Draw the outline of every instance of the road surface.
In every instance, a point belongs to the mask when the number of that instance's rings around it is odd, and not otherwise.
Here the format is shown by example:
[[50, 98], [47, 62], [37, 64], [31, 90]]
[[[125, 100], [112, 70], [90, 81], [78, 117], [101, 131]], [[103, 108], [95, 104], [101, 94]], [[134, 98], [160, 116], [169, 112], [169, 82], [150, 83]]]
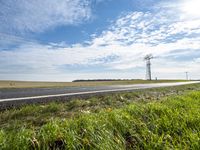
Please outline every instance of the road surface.
[[0, 89], [0, 107], [4, 106], [4, 107], [17, 105], [15, 104], [20, 103], [29, 103], [46, 102], [50, 100], [65, 100], [70, 99], [76, 97], [81, 97], [101, 94], [106, 93], [118, 92], [123, 91], [130, 91], [138, 89], [155, 88], [161, 87], [176, 86], [189, 84], [200, 83], [200, 81], [193, 81], [191, 82], [184, 82], [168, 83], [164, 83], [144, 84], [122, 85], [103, 86], [91, 87], [75, 87], [55, 88], [37, 88], [17, 89]]

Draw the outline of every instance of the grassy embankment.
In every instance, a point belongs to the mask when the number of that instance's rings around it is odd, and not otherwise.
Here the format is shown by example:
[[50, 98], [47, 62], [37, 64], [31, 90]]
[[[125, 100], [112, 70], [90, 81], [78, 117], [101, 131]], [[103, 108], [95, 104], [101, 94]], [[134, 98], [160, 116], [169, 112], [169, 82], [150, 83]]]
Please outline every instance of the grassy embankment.
[[52, 103], [44, 105], [38, 105], [26, 106], [19, 109], [14, 109], [1, 112], [0, 117], [0, 149], [99, 149], [103, 150], [134, 149], [200, 149], [200, 84], [193, 85], [190, 85], [177, 87], [143, 90], [135, 92], [129, 92], [96, 97], [85, 100], [75, 100], [64, 103]]
[[34, 88], [57, 87], [71, 87], [88, 86], [100, 86], [111, 85], [115, 85], [122, 84], [120, 85], [129, 84], [134, 84], [151, 83], [155, 83], [172, 82], [184, 82], [187, 80], [154, 80], [150, 81], [142, 80], [117, 80], [115, 81], [101, 81], [77, 82], [38, 82], [20, 81], [0, 81], [0, 89], [3, 88]]

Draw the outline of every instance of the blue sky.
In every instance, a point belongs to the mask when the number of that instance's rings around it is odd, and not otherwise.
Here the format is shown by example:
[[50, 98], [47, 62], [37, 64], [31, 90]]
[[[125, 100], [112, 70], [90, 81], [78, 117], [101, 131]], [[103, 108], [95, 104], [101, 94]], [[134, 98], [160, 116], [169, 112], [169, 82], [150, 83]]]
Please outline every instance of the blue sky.
[[0, 0], [0, 80], [27, 80], [50, 81], [70, 81], [76, 79], [119, 78], [126, 78], [130, 79], [135, 78], [145, 78], [145, 63], [143, 59], [145, 55], [151, 53], [156, 57], [152, 62], [152, 72], [154, 77], [169, 79], [185, 79], [184, 72], [188, 71], [191, 79], [200, 79], [200, 72], [199, 68], [200, 62], [200, 13], [197, 8], [200, 4], [199, 0], [99, 0], [56, 0], [52, 1], [46, 0], [5, 0]]

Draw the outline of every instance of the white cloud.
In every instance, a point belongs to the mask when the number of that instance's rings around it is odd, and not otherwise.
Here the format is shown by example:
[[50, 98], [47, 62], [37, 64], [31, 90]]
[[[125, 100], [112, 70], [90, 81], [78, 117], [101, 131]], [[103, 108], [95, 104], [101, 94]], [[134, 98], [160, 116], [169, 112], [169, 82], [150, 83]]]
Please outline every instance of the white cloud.
[[[114, 50], [115, 54], [119, 55], [121, 59], [116, 62], [113, 62], [112, 67], [116, 69], [125, 69], [132, 68], [143, 65], [142, 59], [145, 54], [152, 53], [158, 56], [164, 56], [174, 51], [180, 51], [180, 54], [184, 50], [188, 50], [191, 54], [200, 49], [199, 37], [200, 33], [199, 31], [200, 27], [199, 20], [190, 20], [172, 19], [162, 11], [158, 13], [151, 13], [133, 12], [119, 18], [116, 23], [112, 25], [108, 31], [104, 31], [102, 35], [93, 39], [91, 47], [97, 48], [103, 45], [102, 49], [107, 49]], [[162, 61], [166, 62], [164, 59]]]
[[[52, 78], [59, 75], [60, 73], [61, 79], [65, 80], [64, 75], [70, 78], [105, 78], [124, 77], [130, 78], [132, 76], [136, 78], [143, 78], [145, 75], [145, 63], [142, 58], [147, 54], [151, 53], [159, 58], [153, 60], [153, 75], [159, 78], [185, 78], [184, 73], [186, 71], [190, 71], [192, 78], [199, 78], [200, 73], [198, 68], [199, 66], [200, 50], [200, 18], [193, 19], [178, 17], [178, 14], [172, 16], [172, 12], [176, 13], [176, 11], [167, 11], [163, 10], [158, 12], [131, 12], [125, 15], [120, 16], [111, 26], [100, 35], [93, 36], [93, 40], [89, 41], [89, 45], [85, 46], [79, 43], [71, 46], [65, 45], [64, 43], [60, 44], [41, 45], [37, 43], [25, 45], [23, 45], [14, 51], [0, 51], [0, 63], [5, 65], [0, 66], [1, 73], [8, 74], [16, 73], [16, 68], [20, 68], [19, 73], [27, 73], [34, 74], [38, 73], [38, 76], [45, 74], [53, 74]], [[80, 73], [77, 69], [77, 76], [68, 70], [60, 69], [59, 66], [71, 65], [92, 66], [91, 70], [96, 70], [95, 65], [99, 65], [112, 71], [109, 72], [101, 73]], [[13, 70], [8, 68], [13, 65]]]
[[41, 32], [50, 28], [63, 25], [76, 24], [80, 23], [85, 20], [89, 19], [91, 17], [91, 13], [90, 2], [89, 0], [14, 0], [16, 1], [11, 0], [8, 0], [4, 1], [0, 1], [0, 20], [1, 24], [0, 28], [0, 32], [8, 31], [27, 32]]

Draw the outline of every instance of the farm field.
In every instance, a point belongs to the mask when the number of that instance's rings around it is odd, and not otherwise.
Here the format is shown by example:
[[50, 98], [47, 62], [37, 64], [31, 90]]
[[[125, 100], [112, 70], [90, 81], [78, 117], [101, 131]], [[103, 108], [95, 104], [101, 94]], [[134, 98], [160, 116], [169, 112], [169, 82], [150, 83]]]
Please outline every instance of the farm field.
[[0, 150], [200, 150], [200, 23], [200, 0], [64, 0], [0, 0], [0, 137]]
[[46, 104], [31, 105], [22, 107], [17, 109], [12, 109], [0, 112], [0, 149], [102, 149], [102, 150], [106, 149], [110, 150], [119, 149], [123, 150], [128, 149], [200, 149], [200, 84], [194, 84], [175, 87], [159, 88], [155, 89], [141, 90], [130, 92], [123, 92], [115, 94], [108, 94], [104, 96], [98, 96], [87, 99], [75, 99], [68, 102], [61, 103], [57, 102]]
[[144, 80], [117, 80], [115, 81], [91, 81], [73, 82], [40, 82], [22, 81], [0, 81], [0, 88], [38, 88], [55, 87], [73, 87], [90, 86], [97, 86], [114, 85], [118, 85], [135, 84], [153, 83], [161, 83], [178, 82], [186, 82], [186, 80], [154, 80], [150, 81]]

